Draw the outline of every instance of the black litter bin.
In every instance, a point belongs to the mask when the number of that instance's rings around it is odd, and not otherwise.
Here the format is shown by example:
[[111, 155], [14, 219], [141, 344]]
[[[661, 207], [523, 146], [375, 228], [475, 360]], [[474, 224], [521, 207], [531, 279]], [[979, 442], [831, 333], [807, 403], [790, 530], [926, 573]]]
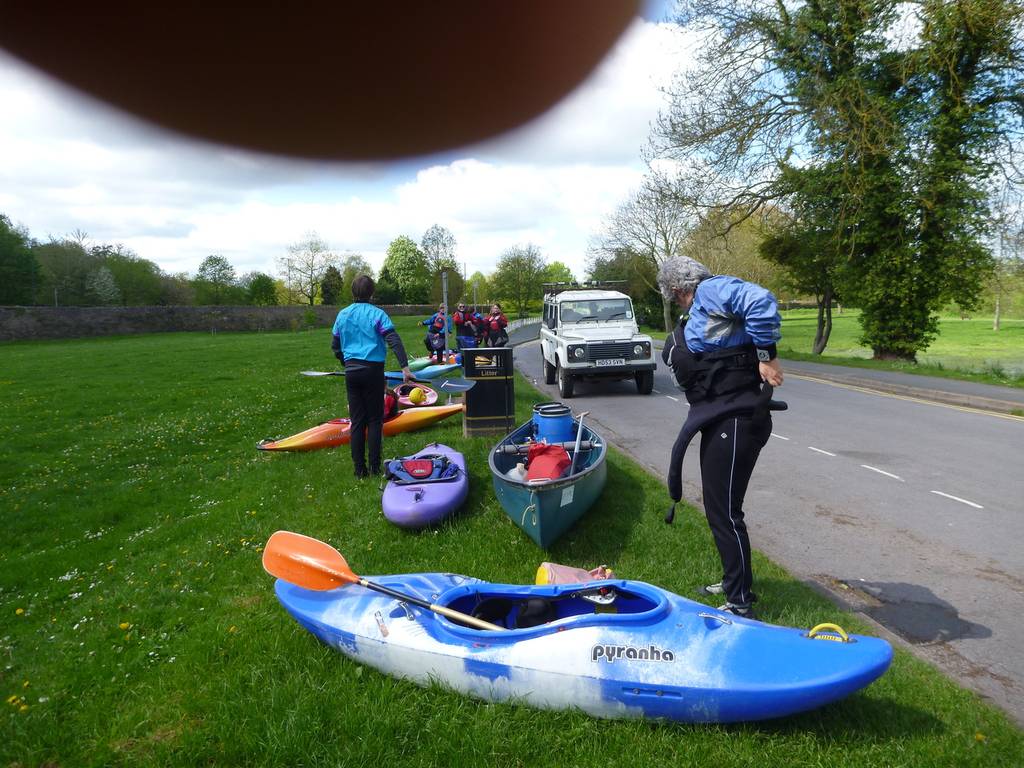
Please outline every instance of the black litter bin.
[[496, 434], [505, 435], [513, 430], [515, 409], [513, 365], [513, 349], [509, 347], [491, 348], [469, 348], [462, 351], [464, 374], [466, 379], [476, 382], [475, 386], [465, 393], [464, 436], [492, 435]]

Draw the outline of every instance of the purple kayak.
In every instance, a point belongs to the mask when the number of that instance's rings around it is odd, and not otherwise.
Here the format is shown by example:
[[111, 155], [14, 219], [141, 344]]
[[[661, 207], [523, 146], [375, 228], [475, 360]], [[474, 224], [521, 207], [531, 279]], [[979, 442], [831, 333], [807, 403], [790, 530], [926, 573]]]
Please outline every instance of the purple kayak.
[[457, 509], [465, 500], [468, 493], [468, 477], [465, 470], [465, 460], [462, 454], [443, 444], [433, 443], [412, 456], [391, 460], [386, 463], [385, 471], [388, 482], [383, 492], [382, 505], [385, 518], [402, 528], [422, 528], [441, 521]]

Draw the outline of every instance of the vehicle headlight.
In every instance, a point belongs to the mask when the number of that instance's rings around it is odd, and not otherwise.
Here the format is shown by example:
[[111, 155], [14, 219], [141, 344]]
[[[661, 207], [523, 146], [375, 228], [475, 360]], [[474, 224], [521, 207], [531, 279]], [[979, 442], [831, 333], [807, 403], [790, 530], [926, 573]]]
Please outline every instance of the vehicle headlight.
[[586, 355], [586, 351], [584, 347], [578, 346], [573, 349], [572, 352], [573, 357], [578, 360], [582, 360]]
[[634, 346], [633, 351], [634, 356], [639, 357], [643, 356], [644, 350], [643, 346], [639, 344]]

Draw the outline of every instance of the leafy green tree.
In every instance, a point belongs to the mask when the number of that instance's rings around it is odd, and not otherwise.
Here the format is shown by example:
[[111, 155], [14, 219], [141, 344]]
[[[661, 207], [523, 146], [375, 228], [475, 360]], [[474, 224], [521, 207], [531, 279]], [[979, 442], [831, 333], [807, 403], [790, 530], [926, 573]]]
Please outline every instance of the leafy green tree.
[[0, 214], [0, 305], [28, 305], [34, 303], [41, 277], [39, 264], [32, 251], [27, 230], [13, 225], [7, 216]]
[[398, 237], [389, 244], [383, 266], [398, 287], [403, 303], [418, 304], [427, 302], [431, 285], [430, 274], [425, 255], [411, 238], [403, 235]]
[[[1024, 81], [1024, 6], [1017, 0], [924, 0], [914, 5], [893, 0], [837, 0], [833, 2], [760, 3], [753, 0], [689, 0], [683, 4], [682, 22], [705, 31], [706, 45], [658, 125], [656, 139], [659, 153], [683, 169], [677, 182], [680, 197], [693, 208], [739, 210], [743, 216], [783, 202], [795, 189], [783, 179], [787, 172], [815, 169], [835, 175], [837, 229], [844, 234], [832, 242], [844, 260], [845, 295], [861, 307], [862, 338], [878, 357], [912, 359], [936, 334], [938, 308], [953, 298], [967, 306], [975, 303], [990, 262], [985, 243], [985, 181], [998, 166], [1012, 171], [1012, 154], [1019, 151], [1022, 85]], [[919, 32], [907, 37], [904, 14], [909, 9], [915, 14]]]
[[322, 303], [326, 305], [337, 305], [341, 303], [348, 303], [342, 301], [342, 295], [345, 282], [340, 271], [333, 265], [329, 265], [326, 270], [321, 285], [321, 293]]
[[231, 289], [236, 283], [236, 276], [234, 268], [224, 256], [214, 254], [206, 257], [199, 266], [195, 282], [197, 295], [197, 301], [201, 304], [225, 304]]
[[370, 276], [374, 274], [373, 268], [361, 254], [355, 253], [346, 253], [340, 257], [340, 268], [345, 290], [341, 293], [339, 303], [344, 304], [352, 303], [351, 286], [357, 277], [364, 274]]
[[117, 285], [120, 296], [120, 303], [126, 306], [140, 306], [155, 305], [160, 303], [163, 290], [163, 274], [158, 265], [151, 261], [141, 258], [129, 248], [121, 244], [104, 244], [91, 247], [90, 254], [101, 262], [111, 273]]
[[471, 305], [479, 307], [487, 303], [491, 298], [492, 289], [489, 278], [480, 271], [475, 271], [466, 281], [465, 287], [466, 299]]
[[195, 304], [196, 299], [195, 290], [192, 279], [186, 271], [180, 273], [170, 274], [162, 273], [160, 294], [157, 304], [165, 306], [187, 306]]
[[519, 316], [525, 316], [531, 302], [539, 301], [542, 297], [540, 284], [545, 262], [538, 247], [531, 243], [511, 247], [503, 253], [498, 262], [496, 270], [492, 278], [493, 291], [498, 299], [509, 303]]
[[89, 277], [99, 263], [97, 259], [88, 253], [81, 239], [64, 238], [66, 239], [54, 239], [42, 244], [33, 244], [32, 251], [40, 265], [42, 278], [40, 285], [39, 302], [59, 306], [84, 306], [92, 303], [87, 284]]
[[548, 263], [543, 270], [541, 278], [542, 282], [565, 282], [570, 283], [575, 282], [575, 278], [569, 267], [560, 261], [554, 261]]
[[609, 252], [606, 247], [591, 249], [588, 259], [588, 277], [593, 281], [624, 282], [620, 290], [630, 296], [633, 302], [635, 312], [645, 324], [653, 325], [662, 323], [662, 296], [656, 287], [657, 268], [651, 260], [627, 248], [620, 248]]
[[376, 303], [387, 305], [399, 304], [402, 303], [402, 296], [397, 284], [386, 266], [382, 266], [376, 283], [375, 294], [374, 296]]
[[[449, 306], [448, 311], [452, 311], [452, 307], [465, 296], [465, 282], [461, 274], [458, 269], [447, 269], [448, 295]], [[442, 274], [443, 270], [434, 273], [432, 280], [430, 296], [431, 303], [440, 303], [443, 297]]]
[[270, 275], [260, 272], [246, 274], [241, 281], [246, 293], [247, 302], [252, 305], [261, 306], [274, 306], [278, 304], [277, 292], [274, 279]]

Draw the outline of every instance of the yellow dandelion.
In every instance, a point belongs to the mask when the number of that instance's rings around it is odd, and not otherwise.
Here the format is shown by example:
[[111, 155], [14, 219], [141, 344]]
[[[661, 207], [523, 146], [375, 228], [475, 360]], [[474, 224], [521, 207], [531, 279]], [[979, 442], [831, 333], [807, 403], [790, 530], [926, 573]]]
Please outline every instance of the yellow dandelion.
[[18, 711], [23, 713], [29, 710], [29, 705], [25, 704], [21, 704]]
[[15, 612], [19, 616], [24, 614], [25, 610], [22, 608], [17, 608]]
[[977, 742], [984, 742], [988, 739], [987, 738], [984, 734], [980, 732], [976, 732], [974, 737]]
[[237, 627], [233, 625], [229, 628], [228, 632], [230, 633], [234, 633], [237, 631]]
[[19, 700], [20, 698], [17, 694], [13, 694], [7, 698], [6, 701], [9, 704], [13, 704]]
[[29, 687], [30, 683], [27, 679], [23, 683], [23, 688], [25, 688]]
[[123, 622], [119, 624], [119, 629], [123, 631], [128, 630], [130, 627], [130, 623], [126, 622]]

